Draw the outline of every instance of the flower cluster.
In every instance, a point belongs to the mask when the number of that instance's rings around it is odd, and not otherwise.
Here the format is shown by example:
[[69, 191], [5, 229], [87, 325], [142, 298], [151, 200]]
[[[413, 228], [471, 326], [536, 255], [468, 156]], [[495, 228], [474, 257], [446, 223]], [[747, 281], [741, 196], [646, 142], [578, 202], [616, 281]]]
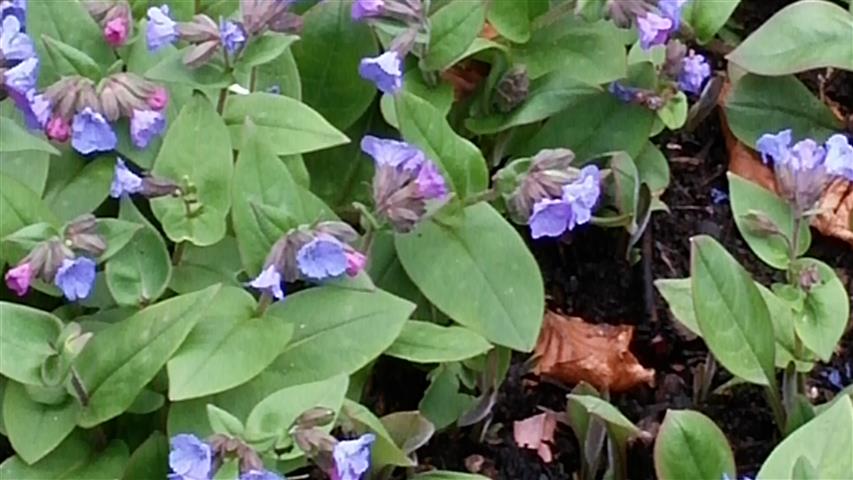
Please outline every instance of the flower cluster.
[[263, 468], [263, 464], [255, 452], [249, 447], [234, 439], [215, 436], [210, 443], [204, 442], [194, 435], [190, 434], [178, 434], [171, 439], [170, 443], [169, 466], [171, 471], [167, 478], [171, 480], [211, 480], [223, 458], [231, 456], [239, 458], [241, 473], [238, 480], [283, 480], [282, 476]]
[[73, 221], [66, 227], [62, 238], [55, 238], [39, 243], [13, 268], [6, 272], [4, 279], [8, 288], [20, 297], [26, 295], [33, 281], [38, 278], [59, 288], [67, 299], [73, 301], [88, 298], [95, 281], [96, 271], [96, 262], [90, 258], [102, 255], [107, 247], [105, 238], [97, 232], [97, 222], [93, 215], [85, 214]]
[[99, 0], [90, 0], [83, 3], [89, 13], [101, 28], [104, 40], [112, 47], [116, 48], [124, 46], [133, 33], [133, 20], [130, 5], [124, 0], [115, 1]]
[[596, 204], [600, 195], [600, 173], [598, 167], [594, 165], [588, 165], [581, 170], [579, 176], [571, 182], [563, 186], [562, 195], [556, 198], [544, 198], [535, 203], [529, 221], [532, 238], [551, 237], [559, 237], [564, 233], [590, 221], [592, 214], [592, 210]]
[[772, 161], [778, 187], [782, 196], [802, 214], [814, 208], [820, 199], [825, 189], [834, 178], [841, 177], [853, 181], [853, 147], [842, 133], [833, 135], [822, 146], [812, 139], [804, 139], [792, 145], [792, 130], [784, 130], [775, 134], [765, 134], [758, 139], [756, 146], [765, 163]]
[[10, 97], [21, 112], [30, 128], [42, 128], [47, 120], [50, 106], [44, 97], [37, 92], [37, 86], [40, 62], [33, 41], [26, 33], [26, 15], [25, 2], [21, 0], [12, 2], [5, 0], [0, 3], [0, 99], [6, 96]]
[[302, 226], [292, 230], [286, 234], [274, 244], [260, 274], [248, 283], [252, 287], [278, 300], [285, 297], [284, 282], [293, 282], [300, 279], [315, 282], [320, 282], [345, 276], [356, 277], [366, 266], [366, 256], [350, 245], [359, 237], [354, 229], [347, 224], [340, 222], [321, 222], [314, 227]]
[[445, 180], [435, 163], [429, 160], [421, 150], [405, 142], [379, 138], [365, 135], [361, 142], [361, 150], [372, 157], [376, 167], [373, 183], [373, 195], [377, 213], [390, 223], [395, 230], [401, 232], [408, 232], [426, 215], [427, 201], [443, 199], [447, 194], [448, 190]]
[[639, 36], [640, 44], [643, 49], [648, 49], [656, 45], [661, 45], [665, 44], [671, 35], [677, 32], [680, 28], [680, 24], [681, 10], [688, 0], [660, 0], [657, 11], [648, 11], [636, 17], [636, 24]]

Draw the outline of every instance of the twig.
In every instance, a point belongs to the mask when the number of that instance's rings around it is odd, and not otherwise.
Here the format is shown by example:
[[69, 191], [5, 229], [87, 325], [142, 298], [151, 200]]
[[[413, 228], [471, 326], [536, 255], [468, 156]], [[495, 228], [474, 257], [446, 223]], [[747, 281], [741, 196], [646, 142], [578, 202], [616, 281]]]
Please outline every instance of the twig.
[[652, 225], [649, 223], [643, 236], [642, 251], [642, 266], [643, 286], [644, 300], [647, 317], [654, 323], [658, 323], [659, 319], [657, 313], [655, 298], [655, 293], [653, 283], [653, 273], [652, 268], [653, 250]]

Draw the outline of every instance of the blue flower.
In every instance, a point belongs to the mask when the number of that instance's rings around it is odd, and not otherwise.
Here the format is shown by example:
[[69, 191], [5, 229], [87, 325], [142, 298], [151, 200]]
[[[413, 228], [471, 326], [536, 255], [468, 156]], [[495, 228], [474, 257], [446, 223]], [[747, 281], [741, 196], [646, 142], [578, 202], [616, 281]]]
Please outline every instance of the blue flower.
[[239, 23], [228, 20], [220, 20], [220, 41], [228, 53], [232, 55], [242, 48], [246, 41], [246, 33], [244, 29]]
[[86, 257], [77, 257], [72, 260], [67, 258], [63, 259], [62, 263], [56, 273], [54, 280], [54, 284], [61, 289], [66, 298], [71, 301], [88, 298], [95, 280], [95, 262]]
[[700, 93], [705, 80], [711, 75], [711, 67], [703, 55], [690, 51], [689, 55], [685, 56], [682, 61], [682, 68], [679, 77], [679, 88], [683, 91], [696, 94]]
[[130, 127], [131, 138], [135, 147], [142, 149], [146, 147], [154, 137], [161, 135], [166, 130], [166, 119], [162, 111], [148, 110], [134, 110], [131, 118]]
[[170, 440], [171, 450], [169, 456], [169, 465], [172, 472], [168, 475], [168, 480], [209, 480], [212, 468], [212, 452], [210, 446], [200, 440], [192, 434], [178, 434]]
[[449, 192], [444, 178], [435, 164], [426, 160], [419, 170], [415, 180], [419, 188], [419, 192], [423, 198], [429, 200], [443, 197]]
[[679, 30], [681, 18], [681, 11], [683, 7], [687, 2], [687, 0], [660, 0], [658, 7], [665, 18], [671, 20], [672, 25], [670, 32], [675, 32]]
[[74, 115], [72, 123], [72, 146], [79, 152], [85, 155], [98, 151], [109, 151], [115, 149], [117, 142], [117, 137], [111, 126], [101, 114], [93, 110], [89, 107], [85, 107], [83, 110]]
[[373, 158], [377, 165], [385, 165], [393, 167], [401, 167], [407, 170], [413, 170], [419, 168], [427, 161], [424, 153], [419, 149], [405, 142], [387, 139], [383, 139], [368, 135], [365, 135], [361, 142], [361, 150]]
[[143, 180], [129, 169], [121, 158], [117, 158], [115, 170], [110, 190], [110, 196], [114, 198], [119, 198], [123, 195], [128, 195], [138, 193], [143, 189]]
[[10, 15], [5, 17], [0, 25], [0, 52], [6, 61], [23, 61], [36, 55], [35, 47], [31, 39], [24, 31], [24, 25], [15, 15]]
[[347, 271], [348, 261], [344, 247], [341, 242], [329, 235], [317, 235], [316, 237], [301, 247], [297, 253], [297, 264], [300, 271], [305, 277], [314, 280], [323, 280], [340, 276]]
[[352, 19], [357, 21], [368, 18], [381, 16], [385, 10], [385, 4], [384, 0], [354, 0], [351, 13]]
[[619, 81], [614, 81], [609, 85], [608, 90], [610, 93], [623, 102], [628, 103], [633, 103], [636, 99], [636, 95], [640, 90], [636, 88], [622, 85]]
[[576, 224], [586, 224], [591, 218], [591, 211], [597, 202], [600, 195], [600, 173], [598, 168], [594, 165], [588, 165], [581, 170], [579, 178], [563, 187], [563, 197], [571, 204], [575, 214], [575, 220]]
[[783, 130], [776, 134], [765, 134], [760, 137], [756, 143], [756, 148], [761, 154], [763, 162], [766, 164], [772, 159], [774, 163], [786, 163], [789, 155], [788, 148], [792, 140], [792, 129]]
[[846, 137], [840, 134], [835, 134], [828, 139], [826, 143], [826, 152], [825, 163], [827, 170], [830, 174], [844, 177], [853, 182], [853, 148]]
[[26, 19], [26, 0], [4, 0], [0, 2], [0, 21], [10, 16], [16, 17], [22, 26], [22, 31], [25, 31]]
[[333, 450], [333, 456], [335, 470], [331, 480], [360, 480], [370, 467], [370, 461], [371, 447], [377, 437], [371, 433], [367, 433], [355, 440], [341, 441], [336, 444]]
[[374, 83], [379, 90], [385, 93], [392, 94], [400, 90], [402, 86], [402, 60], [400, 56], [397, 52], [392, 50], [386, 52], [375, 58], [363, 58], [360, 63], [359, 68], [359, 73], [361, 77]]
[[649, 12], [644, 15], [637, 17], [637, 25], [641, 46], [645, 51], [654, 46], [666, 43], [669, 33], [673, 27], [673, 23], [671, 19], [663, 17], [651, 12]]
[[276, 473], [265, 470], [251, 470], [247, 472], [240, 475], [239, 480], [284, 480], [284, 478]]
[[17, 65], [3, 72], [4, 78], [3, 82], [7, 91], [12, 92], [25, 97], [27, 92], [36, 88], [37, 84], [39, 69], [39, 61], [37, 57], [30, 57], [17, 64]]
[[146, 37], [148, 49], [153, 52], [158, 50], [164, 46], [176, 42], [179, 35], [177, 24], [170, 16], [170, 10], [168, 5], [162, 5], [159, 7], [152, 7], [148, 9], [147, 14], [148, 24], [147, 22]]
[[531, 236], [535, 239], [543, 237], [558, 237], [567, 231], [573, 230], [575, 226], [584, 224], [590, 221], [592, 214], [592, 210], [600, 197], [600, 173], [597, 167], [592, 164], [582, 169], [578, 178], [563, 187], [563, 194], [559, 199], [547, 198], [541, 199], [534, 204], [532, 213], [528, 221], [531, 231]]
[[570, 229], [570, 225], [574, 225], [573, 219], [574, 213], [570, 204], [562, 198], [558, 199], [546, 198], [535, 202], [532, 213], [528, 221], [531, 231], [531, 235], [534, 240], [543, 237], [558, 237], [566, 231]]
[[248, 284], [252, 287], [272, 295], [276, 300], [282, 300], [285, 295], [282, 285], [282, 277], [274, 265], [269, 265], [254, 279]]

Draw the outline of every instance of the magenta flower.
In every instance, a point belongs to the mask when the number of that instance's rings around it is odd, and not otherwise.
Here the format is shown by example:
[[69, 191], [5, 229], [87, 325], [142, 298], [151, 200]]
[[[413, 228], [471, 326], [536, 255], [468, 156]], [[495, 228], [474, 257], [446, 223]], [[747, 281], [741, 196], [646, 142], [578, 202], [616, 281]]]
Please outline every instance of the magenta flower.
[[151, 109], [156, 111], [160, 111], [166, 108], [168, 104], [169, 98], [168, 91], [163, 87], [157, 87], [154, 91], [146, 100], [146, 102]]
[[359, 73], [361, 77], [374, 83], [379, 90], [385, 93], [392, 94], [398, 92], [402, 87], [402, 59], [396, 51], [390, 50], [375, 58], [363, 58], [360, 63], [359, 69]]
[[101, 114], [93, 110], [89, 107], [85, 107], [82, 111], [75, 114], [72, 124], [72, 146], [79, 152], [85, 155], [98, 151], [109, 151], [115, 149], [117, 142], [117, 137], [111, 126]]
[[67, 120], [59, 116], [55, 116], [49, 120], [45, 128], [45, 133], [49, 139], [60, 143], [64, 143], [70, 138], [71, 130], [71, 126]]
[[346, 265], [346, 272], [348, 276], [355, 277], [365, 268], [367, 261], [367, 257], [362, 253], [349, 247], [345, 247]]
[[114, 48], [123, 46], [127, 41], [130, 30], [130, 25], [129, 20], [126, 15], [119, 15], [107, 21], [103, 28], [103, 35], [108, 44]]
[[86, 257], [77, 257], [72, 260], [67, 258], [63, 259], [62, 263], [57, 272], [54, 279], [54, 284], [61, 289], [63, 293], [68, 300], [73, 301], [80, 299], [84, 299], [88, 297], [94, 284], [96, 275], [95, 269], [96, 265], [94, 261]]
[[25, 262], [7, 271], [4, 277], [7, 287], [20, 297], [25, 295], [28, 291], [29, 287], [34, 275], [31, 264], [29, 262]]
[[145, 148], [153, 138], [162, 134], [166, 128], [166, 119], [162, 112], [151, 110], [134, 110], [131, 118], [130, 127], [131, 136], [134, 146], [140, 149]]

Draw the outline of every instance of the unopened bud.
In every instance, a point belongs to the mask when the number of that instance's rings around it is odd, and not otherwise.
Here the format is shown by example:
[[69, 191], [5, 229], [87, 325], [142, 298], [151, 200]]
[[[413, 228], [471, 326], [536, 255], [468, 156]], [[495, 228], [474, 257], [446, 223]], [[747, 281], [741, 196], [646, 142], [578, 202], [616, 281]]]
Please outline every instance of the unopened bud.
[[106, 250], [107, 246], [105, 238], [97, 232], [97, 219], [91, 214], [85, 214], [80, 216], [69, 224], [65, 230], [65, 239], [69, 246], [75, 249], [85, 251], [96, 257], [102, 255]]
[[128, 39], [132, 36], [133, 22], [129, 5], [124, 0], [116, 3], [113, 7], [109, 9], [103, 20], [103, 35], [108, 44], [113, 47], [119, 47], [125, 45]]
[[216, 40], [209, 40], [194, 46], [185, 54], [183, 62], [188, 68], [193, 69], [200, 67], [208, 62], [218, 50], [220, 43], [218, 39]]
[[113, 1], [103, 0], [84, 0], [83, 5], [89, 14], [96, 22], [100, 23], [106, 16], [109, 10], [113, 7], [114, 3]]
[[43, 251], [44, 255], [44, 260], [41, 269], [41, 278], [47, 282], [52, 282], [59, 268], [62, 264], [64, 259], [69, 258], [73, 258], [73, 252], [65, 246], [63, 242], [59, 240], [52, 240], [45, 243], [46, 249]]
[[319, 457], [324, 453], [331, 454], [338, 441], [329, 434], [318, 428], [310, 428], [308, 429], [298, 429], [292, 436], [297, 446], [311, 458], [315, 459]]
[[157, 177], [147, 176], [142, 178], [142, 188], [140, 193], [147, 198], [156, 198], [166, 196], [181, 196], [182, 192], [181, 188], [174, 182], [168, 179]]
[[683, 60], [687, 53], [687, 48], [683, 43], [676, 39], [672, 39], [667, 43], [665, 53], [665, 62], [663, 67], [663, 71], [672, 78], [677, 78], [683, 67]]
[[358, 234], [353, 227], [346, 223], [337, 221], [327, 221], [325, 222], [321, 222], [313, 229], [318, 233], [323, 233], [334, 237], [343, 243], [351, 243], [358, 239]]
[[753, 210], [751, 210], [741, 217], [746, 227], [752, 233], [764, 237], [775, 235], [782, 235], [781, 231], [777, 225], [765, 214], [761, 212]]
[[821, 283], [821, 277], [817, 265], [813, 264], [809, 264], [799, 272], [798, 281], [800, 286], [805, 292], [809, 292], [813, 287]]
[[329, 424], [335, 419], [335, 412], [329, 408], [321, 407], [315, 407], [303, 413], [297, 418], [296, 423], [297, 428], [302, 429], [310, 429], [316, 427], [324, 426]]
[[179, 23], [177, 28], [181, 39], [193, 43], [197, 44], [210, 41], [219, 41], [219, 27], [210, 17], [201, 14], [194, 16], [191, 22], [187, 22]]
[[509, 69], [504, 75], [497, 85], [495, 93], [495, 103], [500, 112], [506, 113], [510, 112], [520, 105], [527, 99], [529, 91], [529, 78], [525, 65], [518, 65]]
[[272, 31], [282, 33], [300, 35], [303, 29], [304, 23], [303, 17], [290, 12], [284, 12], [272, 18], [268, 24], [268, 28]]
[[88, 79], [81, 79], [78, 83], [78, 92], [74, 109], [76, 113], [85, 109], [85, 108], [89, 108], [97, 112], [101, 111], [100, 101], [96, 92], [94, 83]]

